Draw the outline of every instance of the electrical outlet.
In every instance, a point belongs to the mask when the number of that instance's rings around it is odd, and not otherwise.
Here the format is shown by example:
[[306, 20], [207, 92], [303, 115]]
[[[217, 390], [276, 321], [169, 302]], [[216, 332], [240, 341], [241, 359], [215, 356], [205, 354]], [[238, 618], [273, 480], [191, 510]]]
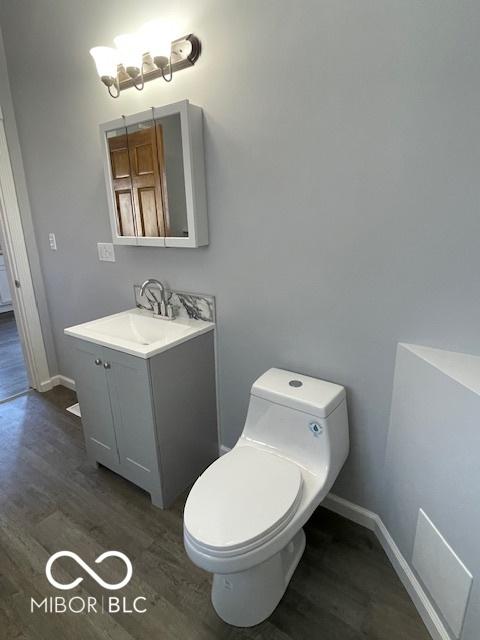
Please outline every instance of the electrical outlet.
[[115, 258], [114, 247], [112, 243], [97, 243], [98, 256], [100, 261], [104, 261], [115, 262]]
[[51, 250], [57, 250], [56, 238], [54, 233], [49, 233], [49, 245]]

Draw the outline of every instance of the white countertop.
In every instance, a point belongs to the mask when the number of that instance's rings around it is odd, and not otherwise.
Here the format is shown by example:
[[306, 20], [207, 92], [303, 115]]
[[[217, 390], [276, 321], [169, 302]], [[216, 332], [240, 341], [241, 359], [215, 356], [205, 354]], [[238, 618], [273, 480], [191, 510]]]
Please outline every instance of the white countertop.
[[158, 318], [154, 318], [151, 312], [135, 308], [95, 320], [66, 328], [64, 334], [139, 357], [146, 359], [214, 329], [215, 323], [181, 317], [171, 321]]

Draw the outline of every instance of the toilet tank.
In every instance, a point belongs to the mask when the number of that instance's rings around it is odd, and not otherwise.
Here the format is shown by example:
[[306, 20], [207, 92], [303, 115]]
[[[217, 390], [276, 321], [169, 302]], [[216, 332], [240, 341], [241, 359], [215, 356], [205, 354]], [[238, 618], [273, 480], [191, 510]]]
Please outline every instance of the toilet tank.
[[349, 448], [348, 421], [345, 390], [343, 386], [280, 369], [273, 368], [264, 373], [252, 386], [246, 423], [240, 439], [245, 444], [249, 441], [266, 448], [293, 461], [318, 476], [322, 476], [327, 484], [330, 477], [332, 485], [347, 456]]

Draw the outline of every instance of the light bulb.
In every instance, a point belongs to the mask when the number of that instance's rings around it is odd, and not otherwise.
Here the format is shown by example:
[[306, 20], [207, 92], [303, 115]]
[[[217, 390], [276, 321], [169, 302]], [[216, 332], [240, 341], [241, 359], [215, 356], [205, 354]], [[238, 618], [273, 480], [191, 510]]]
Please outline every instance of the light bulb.
[[161, 20], [155, 20], [147, 23], [141, 28], [139, 33], [144, 45], [144, 49], [149, 52], [152, 58], [157, 66], [165, 66], [169, 61], [171, 53], [171, 45], [173, 38], [173, 29], [172, 25], [169, 21]]
[[107, 86], [111, 86], [113, 83], [117, 75], [117, 69], [118, 59], [117, 50], [110, 47], [100, 46], [91, 48], [90, 52], [95, 62], [98, 75]]
[[136, 34], [123, 34], [115, 37], [114, 42], [117, 48], [119, 59], [130, 77], [134, 78], [139, 75], [143, 62], [143, 50], [141, 42]]

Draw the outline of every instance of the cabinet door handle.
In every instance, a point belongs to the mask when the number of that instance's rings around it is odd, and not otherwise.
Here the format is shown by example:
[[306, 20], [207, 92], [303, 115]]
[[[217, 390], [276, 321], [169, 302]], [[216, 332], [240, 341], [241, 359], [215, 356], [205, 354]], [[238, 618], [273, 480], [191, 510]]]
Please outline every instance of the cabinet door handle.
[[103, 366], [104, 366], [105, 369], [110, 369], [111, 365], [109, 364], [111, 363], [105, 362]]
[[98, 358], [94, 360], [95, 364], [95, 365], [100, 366], [102, 364], [102, 360]]

